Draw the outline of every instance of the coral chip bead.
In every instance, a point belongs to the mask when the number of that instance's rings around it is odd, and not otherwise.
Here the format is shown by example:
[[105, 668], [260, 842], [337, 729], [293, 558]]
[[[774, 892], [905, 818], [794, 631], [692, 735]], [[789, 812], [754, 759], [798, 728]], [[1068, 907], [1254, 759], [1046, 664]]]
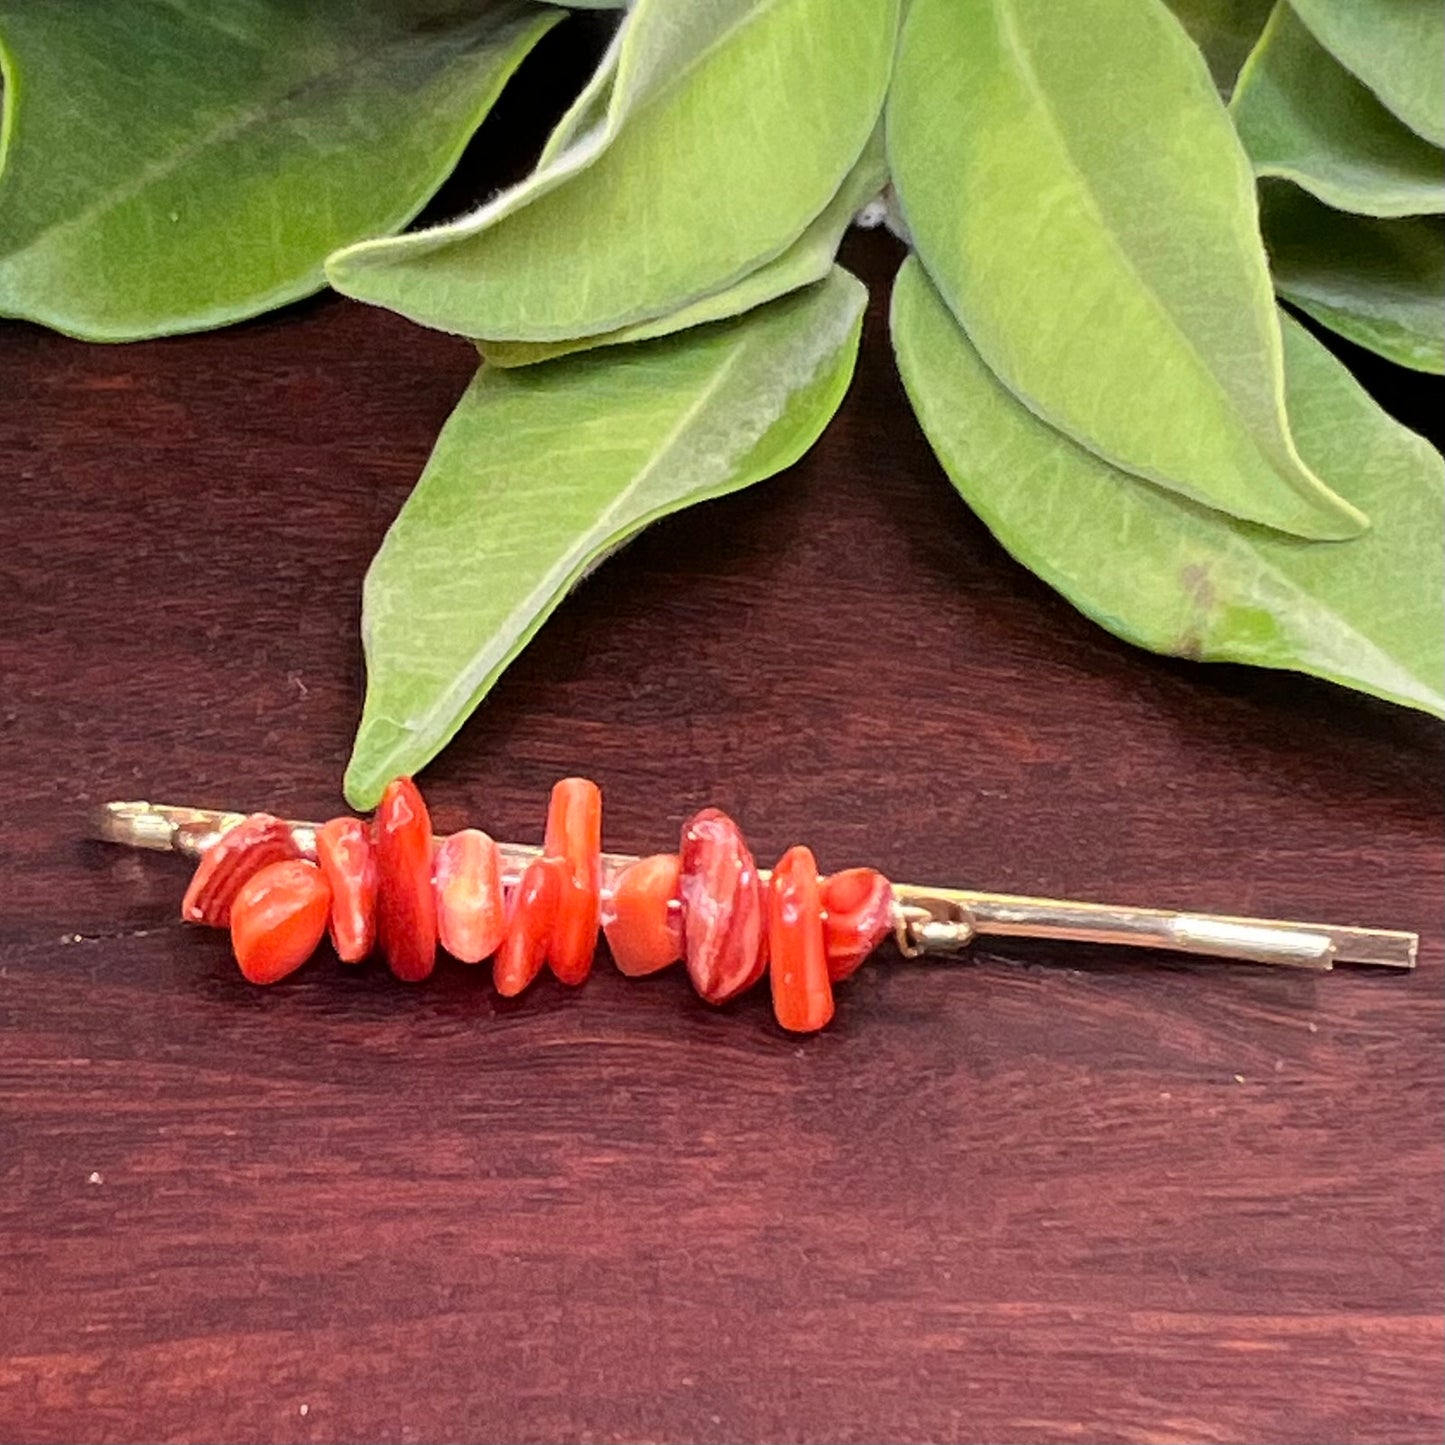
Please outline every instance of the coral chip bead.
[[567, 878], [566, 865], [558, 858], [543, 857], [534, 860], [523, 873], [515, 894], [505, 936], [493, 964], [494, 986], [503, 997], [512, 997], [521, 993], [536, 977], [543, 966], [556, 922], [559, 902]]
[[823, 882], [824, 929], [830, 978], [836, 982], [849, 978], [892, 929], [892, 887], [885, 876], [872, 868], [853, 868], [832, 875]]
[[316, 858], [331, 890], [329, 930], [333, 947], [341, 962], [356, 963], [366, 958], [375, 943], [378, 873], [375, 851], [366, 824], [353, 817], [339, 817], [326, 822], [316, 833]]
[[834, 1009], [824, 939], [821, 889], [814, 856], [806, 847], [792, 847], [778, 863], [770, 879], [768, 905], [769, 970], [774, 1010], [779, 1025], [790, 1032], [816, 1032], [831, 1020]]
[[736, 823], [719, 809], [700, 810], [683, 827], [680, 851], [680, 891], [683, 903], [686, 968], [697, 992], [706, 1002], [720, 1004], [736, 996], [761, 979], [767, 961], [762, 891], [755, 862]]
[[437, 943], [436, 904], [432, 880], [432, 832], [428, 809], [411, 778], [399, 778], [388, 784], [376, 812], [373, 825], [378, 871], [377, 933], [383, 955], [395, 976], [407, 982], [427, 979], [434, 967]]
[[566, 778], [555, 784], [550, 799], [543, 850], [545, 856], [560, 859], [566, 864], [547, 960], [558, 979], [569, 986], [585, 982], [592, 965], [600, 919], [601, 867], [601, 793], [596, 784], [584, 778]]
[[233, 951], [244, 978], [255, 984], [272, 984], [293, 972], [314, 953], [325, 931], [332, 901], [331, 890], [318, 865], [304, 859], [290, 859], [269, 864], [251, 876], [239, 889], [231, 907], [229, 924]]
[[677, 854], [659, 854], [640, 859], [623, 870], [612, 883], [611, 896], [604, 905], [603, 930], [613, 959], [621, 973], [633, 977], [651, 974], [680, 960], [684, 953], [684, 933], [679, 894], [681, 863]]
[[467, 829], [447, 837], [438, 845], [433, 862], [440, 944], [450, 954], [465, 963], [477, 964], [495, 953], [506, 933], [506, 909], [499, 847], [489, 835], [477, 829]]
[[272, 815], [258, 812], [247, 817], [221, 835], [202, 855], [182, 901], [181, 913], [184, 920], [219, 927], [227, 927], [231, 905], [241, 885], [258, 871], [273, 862], [299, 857], [300, 851], [287, 824]]

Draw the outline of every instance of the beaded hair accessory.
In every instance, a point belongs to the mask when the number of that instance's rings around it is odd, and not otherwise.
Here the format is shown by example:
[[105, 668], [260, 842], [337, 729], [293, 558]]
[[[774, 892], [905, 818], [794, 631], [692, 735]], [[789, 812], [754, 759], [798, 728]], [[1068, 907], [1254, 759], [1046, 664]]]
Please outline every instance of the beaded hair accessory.
[[228, 929], [242, 975], [255, 984], [275, 983], [306, 963], [327, 936], [340, 961], [354, 965], [378, 950], [398, 979], [420, 981], [432, 974], [439, 948], [467, 965], [491, 959], [494, 985], [504, 997], [522, 993], [546, 965], [566, 985], [580, 985], [590, 975], [599, 928], [615, 965], [627, 976], [642, 976], [683, 961], [696, 991], [709, 1004], [723, 1004], [769, 976], [777, 1023], [790, 1032], [816, 1032], [833, 1017], [833, 986], [848, 978], [890, 933], [904, 957], [959, 953], [977, 936], [1022, 937], [1146, 947], [1209, 958], [1327, 971], [1340, 962], [1409, 970], [1415, 966], [1418, 936], [1404, 932], [1083, 903], [894, 883], [870, 867], [823, 875], [807, 847], [790, 848], [771, 871], [759, 870], [738, 825], [719, 809], [704, 809], [684, 823], [678, 851], [639, 858], [601, 852], [601, 792], [588, 779], [564, 778], [552, 790], [542, 848], [494, 841], [476, 828], [436, 839], [425, 803], [411, 778], [389, 784], [370, 823], [347, 815], [322, 824], [142, 802], [115, 802], [96, 810], [93, 833], [99, 840], [181, 854], [198, 862], [180, 910], [185, 921]]

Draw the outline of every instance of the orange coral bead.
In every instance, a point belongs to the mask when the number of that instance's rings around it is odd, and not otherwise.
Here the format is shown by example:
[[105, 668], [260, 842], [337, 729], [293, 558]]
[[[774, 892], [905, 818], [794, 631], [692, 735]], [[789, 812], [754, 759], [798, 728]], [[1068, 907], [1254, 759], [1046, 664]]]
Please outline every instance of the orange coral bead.
[[644, 976], [678, 962], [685, 954], [682, 915], [679, 899], [680, 859], [677, 854], [659, 854], [640, 859], [623, 870], [613, 882], [610, 899], [604, 905], [603, 929], [612, 957], [619, 970], [629, 976]]
[[566, 866], [561, 859], [544, 857], [533, 861], [523, 873], [513, 900], [506, 933], [493, 965], [494, 986], [502, 996], [511, 997], [521, 993], [535, 978], [543, 966], [556, 924], [559, 903], [564, 886], [568, 882]]
[[500, 853], [497, 844], [485, 832], [469, 828], [445, 838], [436, 849], [434, 870], [439, 938], [443, 949], [464, 963], [478, 963], [495, 953], [506, 933], [506, 912]]
[[823, 883], [824, 928], [830, 977], [836, 982], [849, 978], [892, 929], [892, 888], [886, 877], [872, 868], [853, 868], [830, 876]]
[[564, 861], [566, 868], [546, 961], [563, 984], [578, 985], [585, 981], [591, 969], [600, 921], [601, 792], [595, 783], [583, 778], [566, 778], [554, 785], [549, 805], [543, 854]]
[[411, 778], [399, 778], [388, 784], [374, 818], [374, 836], [378, 869], [377, 933], [381, 949], [394, 975], [405, 981], [423, 981], [434, 969], [437, 940], [436, 902], [432, 882], [432, 832], [428, 809]]
[[233, 951], [243, 976], [254, 984], [271, 984], [296, 971], [315, 951], [325, 931], [332, 901], [331, 890], [319, 867], [308, 860], [297, 858], [271, 863], [251, 876], [239, 889], [230, 909], [230, 928]]
[[289, 826], [270, 814], [258, 813], [249, 816], [220, 836], [203, 853], [182, 901], [181, 914], [185, 921], [220, 927], [227, 927], [232, 903], [241, 885], [268, 864], [301, 856]]
[[736, 823], [719, 809], [704, 809], [684, 824], [680, 852], [680, 890], [684, 911], [685, 953], [688, 972], [697, 992], [706, 1001], [718, 1005], [738, 995], [761, 979], [767, 960], [763, 897], [755, 862]]
[[828, 969], [822, 915], [822, 895], [815, 859], [807, 847], [790, 848], [774, 869], [769, 886], [768, 927], [772, 998], [777, 1023], [790, 1032], [812, 1032], [823, 1028], [833, 1016], [833, 1001]]
[[341, 962], [352, 963], [364, 960], [375, 943], [378, 872], [375, 851], [365, 824], [353, 817], [339, 817], [326, 822], [316, 833], [316, 859], [331, 890], [329, 930], [333, 947]]

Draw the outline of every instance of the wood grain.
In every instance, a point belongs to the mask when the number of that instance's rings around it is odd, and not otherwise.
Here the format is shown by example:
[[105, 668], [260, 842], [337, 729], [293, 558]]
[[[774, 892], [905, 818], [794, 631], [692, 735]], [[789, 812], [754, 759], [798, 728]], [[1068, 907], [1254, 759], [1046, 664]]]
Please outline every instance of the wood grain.
[[[1441, 729], [1431, 721], [1301, 679], [1154, 659], [1104, 635], [1010, 561], [952, 492], [911, 420], [891, 366], [883, 314], [896, 248], [871, 235], [847, 247], [874, 294], [859, 376], [837, 424], [787, 476], [657, 525], [572, 597], [424, 780], [440, 822], [536, 839], [551, 780], [581, 770], [604, 785], [610, 847], [661, 848], [692, 808], [713, 801], [742, 818], [761, 857], [806, 840], [829, 868], [867, 860], [909, 879], [1418, 928], [1426, 939], [1418, 974], [1306, 977], [1045, 946], [985, 949], [967, 966], [878, 963], [845, 990], [833, 1028], [808, 1042], [781, 1036], [761, 995], [711, 1012], [675, 976], [628, 983], [606, 968], [577, 993], [545, 983], [510, 1004], [458, 965], [418, 989], [321, 962], [269, 992], [243, 985], [216, 938], [174, 922], [184, 868], [80, 841], [88, 803], [127, 794], [324, 816], [333, 810], [363, 682], [356, 632], [361, 575], [474, 364], [466, 344], [330, 298], [219, 334], [122, 348], [87, 347], [19, 324], [0, 324], [4, 815], [0, 836], [0, 1439], [42, 1441], [1438, 1441], [1442, 1433]], [[505, 144], [471, 160], [480, 189], [516, 162]], [[1396, 378], [1384, 381], [1391, 405], [1420, 407]]]

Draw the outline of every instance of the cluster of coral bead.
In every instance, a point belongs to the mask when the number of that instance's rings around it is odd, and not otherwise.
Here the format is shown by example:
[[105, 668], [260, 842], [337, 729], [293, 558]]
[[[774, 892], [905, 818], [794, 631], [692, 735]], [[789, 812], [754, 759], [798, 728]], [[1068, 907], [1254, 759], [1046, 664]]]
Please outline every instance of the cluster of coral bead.
[[602, 794], [595, 784], [579, 777], [560, 780], [551, 795], [542, 854], [509, 881], [497, 843], [473, 828], [436, 840], [425, 803], [410, 778], [390, 783], [371, 822], [342, 816], [299, 838], [290, 825], [267, 814], [251, 814], [205, 849], [181, 907], [187, 921], [229, 928], [237, 963], [247, 980], [264, 985], [287, 977], [315, 953], [326, 933], [342, 962], [358, 963], [378, 948], [396, 977], [415, 982], [430, 976], [440, 948], [467, 965], [491, 959], [495, 986], [506, 997], [521, 993], [546, 966], [565, 984], [580, 985], [590, 973], [599, 928], [620, 971], [639, 977], [683, 961], [700, 997], [722, 1005], [769, 975], [776, 1019], [787, 1031], [810, 1032], [826, 1026], [833, 1013], [832, 985], [852, 974], [891, 928], [892, 894], [886, 878], [864, 867], [821, 878], [810, 850], [795, 846], [764, 879], [736, 823], [717, 809], [702, 810], [685, 823], [678, 852], [640, 858], [604, 881], [600, 847]]

